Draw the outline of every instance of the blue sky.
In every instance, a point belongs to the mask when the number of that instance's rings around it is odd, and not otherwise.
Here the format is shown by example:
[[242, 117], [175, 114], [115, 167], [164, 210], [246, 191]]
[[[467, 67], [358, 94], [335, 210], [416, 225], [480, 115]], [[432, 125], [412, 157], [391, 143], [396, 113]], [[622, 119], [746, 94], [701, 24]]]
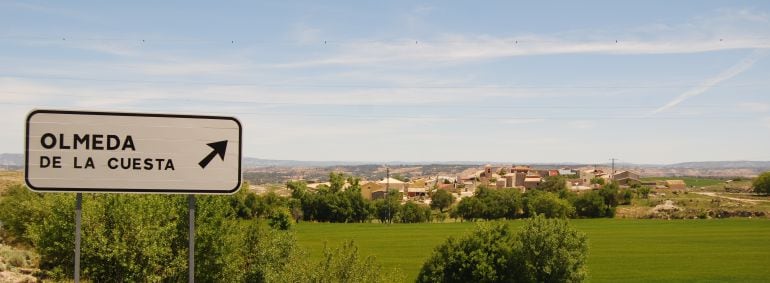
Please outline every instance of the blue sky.
[[770, 160], [770, 2], [764, 1], [473, 1], [229, 1], [224, 3], [195, 1], [132, 1], [121, 4], [103, 1], [0, 1], [0, 109], [6, 116], [0, 122], [0, 152], [23, 153], [24, 117], [33, 108], [204, 114], [236, 116], [244, 125], [244, 156], [277, 159], [371, 161], [435, 161], [570, 162], [603, 163], [613, 156], [624, 162], [657, 163], [716, 160]]

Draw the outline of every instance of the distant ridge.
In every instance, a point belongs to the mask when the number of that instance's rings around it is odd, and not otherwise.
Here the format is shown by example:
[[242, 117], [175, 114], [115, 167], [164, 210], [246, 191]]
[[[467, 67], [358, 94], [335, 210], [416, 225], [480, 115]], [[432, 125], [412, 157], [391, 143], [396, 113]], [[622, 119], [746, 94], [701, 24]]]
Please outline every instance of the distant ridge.
[[23, 154], [3, 153], [1, 154], [0, 155], [0, 165], [5, 166], [23, 166], [24, 164], [24, 156]]
[[[586, 164], [571, 162], [530, 163], [524, 162], [495, 162], [473, 161], [421, 161], [417, 162], [397, 161], [378, 162], [374, 161], [315, 161], [285, 160], [265, 159], [249, 157], [244, 157], [243, 162], [243, 168], [276, 167], [318, 167], [341, 166], [374, 165], [428, 165], [432, 164], [441, 165], [482, 165], [489, 164], [497, 166], [500, 165], [510, 165], [515, 164], [530, 165], [542, 167], [551, 166], [567, 166], [571, 167], [588, 166], [593, 164]], [[770, 170], [770, 161], [704, 161], [702, 162], [687, 162], [671, 164], [648, 164], [618, 163], [617, 166], [632, 167], [654, 167], [674, 169], [752, 169], [766, 171]], [[13, 153], [2, 153], [0, 156], [0, 166], [15, 166], [22, 167], [24, 164], [24, 155]], [[600, 164], [606, 166], [610, 164]]]
[[664, 165], [664, 167], [671, 168], [682, 168], [705, 169], [722, 169], [743, 168], [766, 169], [770, 169], [770, 161], [706, 161], [702, 162], [688, 162], [672, 164], [668, 165]]

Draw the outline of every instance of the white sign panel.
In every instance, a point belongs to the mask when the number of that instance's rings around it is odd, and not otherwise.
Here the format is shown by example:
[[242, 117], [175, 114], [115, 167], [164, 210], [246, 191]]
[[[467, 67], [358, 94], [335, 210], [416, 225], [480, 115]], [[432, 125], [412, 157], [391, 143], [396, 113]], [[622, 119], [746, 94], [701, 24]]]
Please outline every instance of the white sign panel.
[[93, 112], [49, 110], [34, 110], [28, 116], [26, 122], [25, 181], [31, 190], [47, 192], [112, 192], [228, 194], [239, 190], [241, 181], [241, 147], [242, 127], [237, 119], [230, 117], [154, 114]]

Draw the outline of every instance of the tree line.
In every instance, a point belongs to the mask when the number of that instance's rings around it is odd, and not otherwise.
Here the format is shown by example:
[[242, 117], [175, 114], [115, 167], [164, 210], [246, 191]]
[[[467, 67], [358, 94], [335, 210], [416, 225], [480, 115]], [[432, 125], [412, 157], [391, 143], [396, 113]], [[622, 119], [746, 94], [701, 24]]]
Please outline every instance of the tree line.
[[453, 194], [445, 190], [433, 189], [430, 194], [430, 205], [413, 201], [402, 201], [403, 194], [396, 190], [387, 191], [383, 197], [373, 200], [365, 198], [361, 193], [360, 179], [335, 172], [329, 174], [329, 185], [320, 185], [314, 190], [309, 189], [305, 181], [289, 181], [286, 186], [291, 192], [291, 197], [280, 197], [271, 192], [261, 196], [246, 194], [234, 201], [242, 201], [234, 206], [241, 207], [238, 214], [247, 217], [257, 217], [268, 218], [274, 215], [280, 215], [282, 219], [291, 219], [296, 222], [303, 221], [346, 223], [378, 221], [384, 223], [414, 223], [440, 221], [450, 218], [462, 221], [527, 218], [539, 214], [549, 218], [585, 218], [614, 217], [617, 205], [630, 204], [633, 196], [646, 197], [650, 190], [640, 187], [621, 189], [615, 181], [605, 184], [599, 189], [578, 194], [567, 189], [566, 179], [562, 177], [548, 177], [541, 185], [524, 193], [515, 188], [495, 189], [479, 186], [471, 197], [466, 197], [457, 202]]
[[[399, 271], [379, 272], [383, 268], [373, 257], [360, 255], [357, 246], [352, 242], [326, 247], [321, 260], [314, 261], [309, 259], [306, 251], [298, 246], [293, 232], [287, 229], [292, 222], [289, 213], [285, 208], [291, 200], [273, 195], [257, 196], [245, 187], [235, 194], [227, 196], [197, 196], [195, 243], [195, 279], [201, 282], [393, 282], [403, 280]], [[83, 194], [81, 256], [81, 276], [88, 281], [99, 282], [181, 282], [187, 280], [188, 224], [186, 196], [177, 195], [102, 194]], [[67, 281], [73, 276], [74, 225], [75, 194], [60, 193], [50, 194], [34, 193], [22, 185], [11, 185], [0, 197], [0, 243], [33, 248], [39, 255], [40, 278], [47, 281]]]

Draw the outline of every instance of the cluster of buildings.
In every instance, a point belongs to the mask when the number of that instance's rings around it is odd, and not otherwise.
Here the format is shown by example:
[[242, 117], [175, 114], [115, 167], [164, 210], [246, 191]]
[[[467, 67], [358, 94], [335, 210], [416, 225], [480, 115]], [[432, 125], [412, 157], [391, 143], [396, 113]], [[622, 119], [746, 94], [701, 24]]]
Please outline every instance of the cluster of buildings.
[[[579, 170], [566, 168], [558, 169], [535, 169], [529, 166], [516, 165], [512, 166], [495, 167], [488, 165], [481, 170], [467, 170], [456, 176], [434, 176], [404, 181], [389, 177], [380, 180], [360, 182], [362, 196], [367, 199], [373, 199], [384, 198], [387, 191], [395, 190], [401, 192], [405, 199], [416, 199], [423, 200], [427, 198], [429, 191], [435, 189], [451, 191], [461, 197], [471, 196], [479, 186], [498, 189], [511, 188], [519, 189], [523, 192], [537, 187], [543, 183], [547, 177], [561, 176], [565, 178], [568, 190], [579, 191], [597, 189], [601, 186], [597, 180], [604, 180], [600, 183], [616, 182], [622, 187], [629, 187], [635, 185], [650, 185], [659, 188], [684, 189], [685, 185], [681, 180], [668, 180], [660, 182], [645, 183], [641, 181], [639, 174], [627, 170], [617, 171], [612, 174], [599, 169]], [[307, 186], [312, 189], [327, 183], [314, 183]], [[343, 189], [349, 187], [346, 183]]]

